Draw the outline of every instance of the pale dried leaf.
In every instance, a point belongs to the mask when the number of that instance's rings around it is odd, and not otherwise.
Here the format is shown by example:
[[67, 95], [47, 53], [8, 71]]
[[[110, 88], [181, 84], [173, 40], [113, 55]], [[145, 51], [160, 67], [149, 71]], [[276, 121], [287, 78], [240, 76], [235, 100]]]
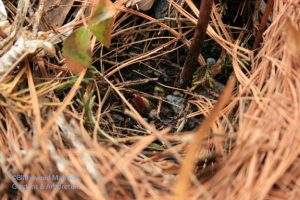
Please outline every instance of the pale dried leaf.
[[[45, 1], [45, 12], [46, 12], [44, 17], [47, 19], [48, 23], [50, 23], [54, 28], [59, 27], [62, 25], [70, 11], [71, 7], [72, 8], [71, 4], [72, 5], [74, 4], [74, 0], [61, 0], [58, 4], [56, 0], [47, 0], [49, 1]], [[70, 5], [68, 6], [61, 6], [63, 5]]]

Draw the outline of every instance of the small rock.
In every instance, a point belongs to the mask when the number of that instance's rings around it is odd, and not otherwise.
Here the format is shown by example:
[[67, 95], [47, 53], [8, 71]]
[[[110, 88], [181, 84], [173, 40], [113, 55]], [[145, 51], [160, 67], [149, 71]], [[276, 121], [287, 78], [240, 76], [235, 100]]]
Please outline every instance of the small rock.
[[184, 98], [172, 95], [167, 95], [166, 99], [172, 104], [174, 104], [178, 106], [171, 105], [172, 108], [174, 112], [178, 114], [181, 110], [183, 106], [184, 100]]
[[216, 60], [213, 58], [207, 58], [207, 61], [206, 61], [208, 65], [215, 65], [216, 64]]

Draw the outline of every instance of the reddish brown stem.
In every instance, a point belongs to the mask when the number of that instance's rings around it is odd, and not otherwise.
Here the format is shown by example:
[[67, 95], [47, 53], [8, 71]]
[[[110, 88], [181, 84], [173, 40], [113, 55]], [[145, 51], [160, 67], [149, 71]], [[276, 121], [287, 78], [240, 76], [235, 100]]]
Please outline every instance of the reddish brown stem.
[[192, 77], [198, 63], [198, 57], [200, 53], [206, 34], [207, 27], [210, 19], [211, 9], [212, 11], [212, 5], [213, 1], [211, 0], [202, 0], [201, 3], [200, 8], [200, 12], [198, 20], [191, 45], [182, 70], [179, 79], [178, 83], [178, 87], [185, 88], [191, 83]]
[[265, 31], [267, 22], [268, 20], [268, 18], [272, 10], [274, 2], [274, 0], [268, 0], [263, 16], [260, 24], [259, 27], [258, 31], [256, 35], [255, 41], [253, 46], [253, 50], [255, 51], [260, 47], [260, 43], [262, 39], [263, 32]]

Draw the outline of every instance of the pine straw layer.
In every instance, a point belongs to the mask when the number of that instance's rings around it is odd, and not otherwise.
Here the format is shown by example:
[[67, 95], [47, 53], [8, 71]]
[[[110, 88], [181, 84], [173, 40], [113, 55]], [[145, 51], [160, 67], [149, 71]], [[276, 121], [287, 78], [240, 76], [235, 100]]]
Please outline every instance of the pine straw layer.
[[[252, 52], [241, 47], [239, 41], [231, 42], [229, 36], [222, 30], [227, 42], [211, 28], [208, 31], [210, 36], [222, 46], [231, 56], [233, 61], [234, 73], [238, 81], [237, 88], [229, 104], [221, 113], [221, 117], [212, 125], [212, 132], [223, 136], [213, 138], [210, 142], [214, 143], [216, 153], [219, 157], [214, 165], [214, 174], [208, 173], [207, 177], [200, 176], [198, 181], [194, 181], [188, 192], [189, 199], [297, 199], [300, 195], [300, 140], [299, 136], [300, 106], [300, 88], [299, 69], [300, 65], [299, 46], [299, 37], [294, 37], [292, 27], [286, 25], [290, 19], [298, 30], [300, 29], [300, 7], [297, 0], [284, 1], [275, 0], [272, 24], [265, 33], [263, 46], [256, 57], [252, 57]], [[1, 165], [0, 176], [2, 180], [0, 184], [0, 193], [3, 198], [11, 197], [15, 199], [156, 199], [168, 198], [174, 199], [173, 190], [180, 163], [171, 159], [149, 158], [141, 152], [158, 137], [170, 146], [168, 141], [175, 140], [177, 136], [167, 135], [168, 130], [158, 130], [146, 122], [125, 99], [119, 89], [109, 82], [108, 76], [104, 78], [127, 105], [129, 109], [127, 113], [140, 123], [150, 133], [131, 145], [119, 144], [108, 145], [102, 142], [98, 143], [95, 137], [91, 137], [84, 127], [83, 117], [75, 111], [69, 103], [74, 96], [84, 75], [83, 71], [67, 96], [56, 111], [51, 116], [43, 116], [48, 119], [42, 127], [37, 106], [33, 106], [33, 112], [29, 111], [26, 116], [27, 121], [31, 119], [33, 126], [27, 124], [31, 129], [24, 127], [24, 114], [17, 113], [11, 106], [1, 107], [0, 161]], [[30, 185], [49, 184], [77, 185], [77, 190], [61, 189], [48, 190], [44, 189], [13, 191], [11, 187], [13, 183]], [[71, 178], [56, 182], [52, 180], [33, 180], [16, 182], [12, 175], [19, 175], [46, 177], [53, 174]], [[37, 96], [42, 94], [36, 94], [30, 69], [27, 66], [27, 78], [32, 101], [29, 107], [37, 102]], [[184, 155], [180, 148], [169, 146], [169, 150], [179, 161]], [[250, 60], [252, 71], [247, 71], [239, 59], [243, 55]], [[190, 141], [192, 137], [183, 137], [179, 135], [177, 141]], [[161, 158], [168, 158], [167, 153]], [[9, 105], [14, 105], [14, 102], [8, 102]], [[10, 96], [11, 101], [15, 98]]]

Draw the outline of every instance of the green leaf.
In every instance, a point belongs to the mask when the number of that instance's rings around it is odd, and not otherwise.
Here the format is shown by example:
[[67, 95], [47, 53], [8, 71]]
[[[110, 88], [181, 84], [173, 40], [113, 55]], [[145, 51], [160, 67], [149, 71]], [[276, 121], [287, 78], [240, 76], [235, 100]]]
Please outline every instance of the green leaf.
[[90, 45], [88, 29], [84, 27], [81, 27], [73, 32], [64, 42], [63, 47], [63, 55], [65, 58], [67, 66], [72, 73], [77, 73], [81, 71], [83, 69], [89, 67], [90, 64], [92, 59], [90, 51]]
[[113, 22], [113, 18], [116, 12], [116, 10], [114, 6], [110, 0], [99, 0], [99, 2], [89, 22], [89, 28], [93, 34], [94, 34], [98, 41], [99, 41], [107, 47], [109, 47], [110, 46], [111, 34]]

